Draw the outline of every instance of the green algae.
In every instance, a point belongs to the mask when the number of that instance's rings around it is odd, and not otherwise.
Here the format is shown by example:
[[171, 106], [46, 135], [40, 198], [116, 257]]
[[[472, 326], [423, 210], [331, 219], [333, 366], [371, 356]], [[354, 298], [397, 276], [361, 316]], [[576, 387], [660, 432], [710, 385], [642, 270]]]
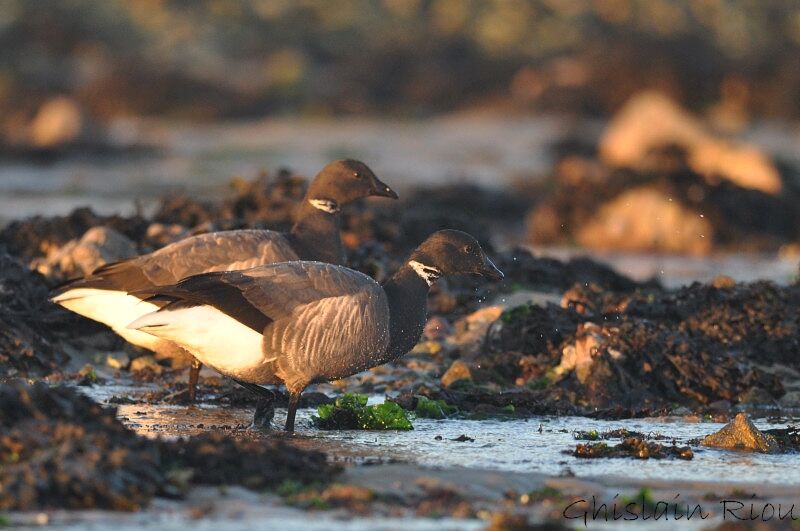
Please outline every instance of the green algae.
[[416, 399], [416, 404], [414, 412], [417, 417], [437, 419], [443, 419], [458, 413], [458, 408], [448, 404], [443, 400], [433, 400], [417, 394]]
[[367, 405], [368, 396], [354, 393], [348, 393], [336, 399], [333, 404], [325, 404], [318, 407], [317, 416], [312, 416], [312, 421], [317, 428], [329, 430], [410, 430], [414, 428], [405, 411], [397, 404], [393, 402], [386, 402], [376, 405]]

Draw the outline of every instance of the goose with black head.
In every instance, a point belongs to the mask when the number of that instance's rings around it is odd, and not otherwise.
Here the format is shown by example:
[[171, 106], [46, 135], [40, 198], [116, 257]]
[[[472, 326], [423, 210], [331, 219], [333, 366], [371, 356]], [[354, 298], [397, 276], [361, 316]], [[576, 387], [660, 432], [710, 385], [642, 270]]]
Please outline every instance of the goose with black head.
[[343, 378], [398, 358], [406, 353], [418, 342], [427, 318], [427, 295], [430, 287], [439, 277], [460, 274], [473, 274], [498, 280], [502, 275], [472, 236], [456, 230], [442, 230], [433, 234], [415, 250], [394, 275], [381, 286], [368, 276], [345, 267], [317, 262], [299, 261], [267, 265], [241, 271], [210, 273], [193, 276], [171, 285], [133, 294], [139, 297], [150, 296], [148, 300], [165, 304], [160, 310], [141, 317], [129, 325], [131, 329], [177, 343], [208, 365], [258, 391], [261, 384], [284, 384], [291, 395], [285, 430], [293, 431], [296, 411], [302, 391], [310, 384]]

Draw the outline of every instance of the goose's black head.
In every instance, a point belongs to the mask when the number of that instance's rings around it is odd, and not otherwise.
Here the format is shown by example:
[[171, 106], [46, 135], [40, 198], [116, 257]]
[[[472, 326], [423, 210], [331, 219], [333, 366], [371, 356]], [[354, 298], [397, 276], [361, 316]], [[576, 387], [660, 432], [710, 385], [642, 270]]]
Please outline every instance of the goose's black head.
[[492, 279], [503, 279], [503, 274], [489, 258], [475, 239], [465, 232], [454, 230], [440, 230], [430, 236], [412, 253], [409, 264], [424, 279], [430, 284], [437, 278], [444, 275], [473, 274]]
[[379, 196], [397, 199], [397, 194], [387, 185], [378, 179], [369, 167], [360, 161], [346, 159], [334, 161], [325, 166], [310, 184], [307, 194], [308, 201], [315, 201], [324, 206], [324, 202], [332, 202], [333, 208], [370, 196]]

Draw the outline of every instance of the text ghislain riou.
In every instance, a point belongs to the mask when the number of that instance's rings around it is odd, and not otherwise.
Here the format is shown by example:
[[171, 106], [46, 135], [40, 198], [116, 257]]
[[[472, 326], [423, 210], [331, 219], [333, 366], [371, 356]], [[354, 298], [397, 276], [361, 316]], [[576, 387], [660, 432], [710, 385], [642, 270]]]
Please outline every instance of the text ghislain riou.
[[[616, 494], [610, 503], [600, 503], [594, 495], [590, 500], [581, 499], [567, 505], [562, 514], [565, 519], [574, 520], [582, 520], [586, 527], [590, 521], [656, 521], [705, 520], [711, 516], [710, 508], [701, 504], [692, 504], [679, 501], [680, 493], [671, 500], [654, 502], [643, 495], [619, 500], [620, 494]], [[718, 500], [717, 506], [724, 520], [737, 521], [800, 521], [800, 509], [796, 509], [795, 504], [777, 504], [758, 502], [746, 502], [730, 499]]]

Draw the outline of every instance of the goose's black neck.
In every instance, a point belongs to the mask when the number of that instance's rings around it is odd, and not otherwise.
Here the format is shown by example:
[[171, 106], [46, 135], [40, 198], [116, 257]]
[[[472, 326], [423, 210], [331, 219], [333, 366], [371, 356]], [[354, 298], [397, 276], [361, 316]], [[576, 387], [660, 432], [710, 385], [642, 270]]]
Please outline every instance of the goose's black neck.
[[430, 285], [406, 262], [383, 286], [388, 301], [390, 316], [390, 343], [387, 353], [387, 361], [398, 358], [408, 352], [416, 345], [420, 338], [427, 320], [427, 297]]
[[301, 260], [319, 261], [336, 264], [344, 264], [346, 259], [340, 235], [340, 220], [338, 206], [335, 202], [323, 202], [307, 196], [294, 214], [296, 221], [288, 235], [289, 242]]

